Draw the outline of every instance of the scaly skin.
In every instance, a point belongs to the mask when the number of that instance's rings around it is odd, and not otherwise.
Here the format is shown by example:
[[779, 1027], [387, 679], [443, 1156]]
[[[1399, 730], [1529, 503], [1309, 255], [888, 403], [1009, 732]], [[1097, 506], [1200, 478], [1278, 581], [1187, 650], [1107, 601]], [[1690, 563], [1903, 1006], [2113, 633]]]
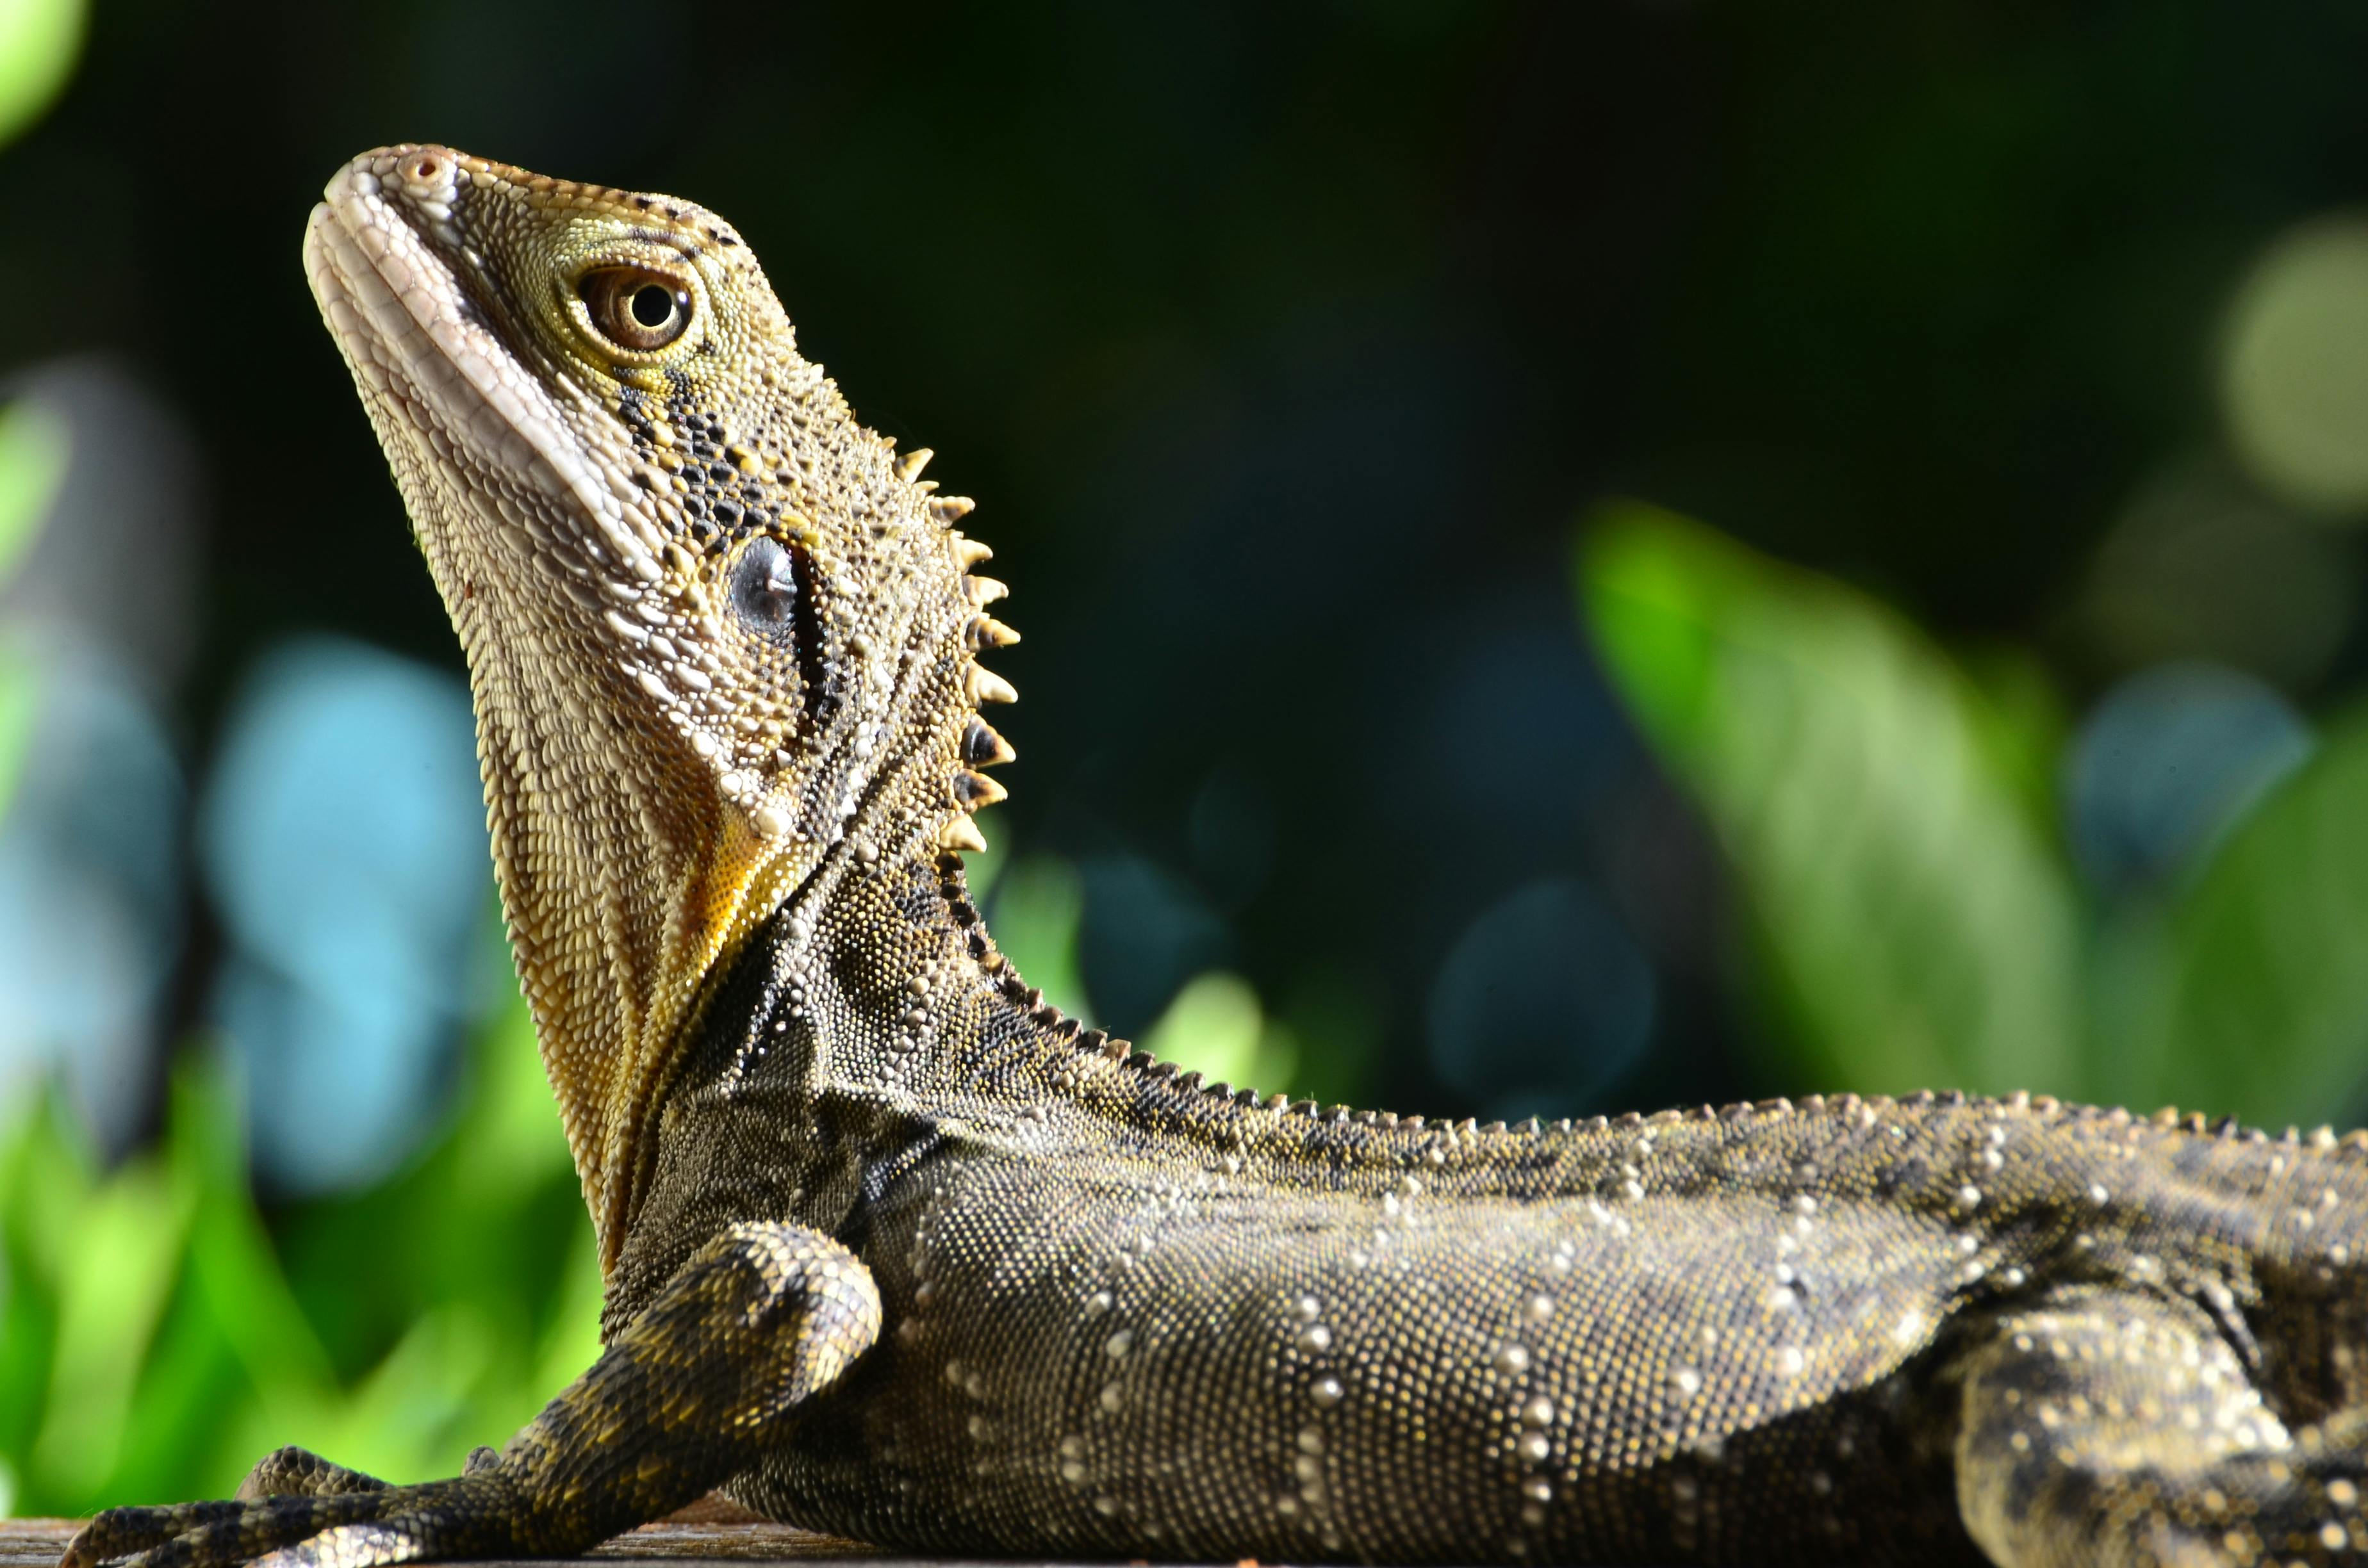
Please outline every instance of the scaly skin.
[[2368, 1144], [2017, 1100], [1824, 1098], [1506, 1130], [1268, 1101], [1177, 1074], [1047, 1009], [1003, 961], [962, 891], [969, 809], [1001, 793], [974, 768], [1009, 756], [974, 705], [1011, 695], [973, 656], [1008, 640], [960, 518], [803, 359], [763, 274], [726, 224], [688, 203], [552, 181], [435, 146], [366, 153], [332, 181], [305, 245], [315, 292], [381, 437], [470, 661], [496, 857], [521, 977], [603, 1248], [607, 1351], [535, 1424], [452, 1481], [391, 1487], [291, 1449], [266, 1460], [239, 1501], [102, 1515], [67, 1562], [361, 1564], [479, 1554], [567, 1554], [718, 1486], [768, 1515], [894, 1546], [1062, 1556], [1517, 1561], [2331, 1563], [2368, 1554]]

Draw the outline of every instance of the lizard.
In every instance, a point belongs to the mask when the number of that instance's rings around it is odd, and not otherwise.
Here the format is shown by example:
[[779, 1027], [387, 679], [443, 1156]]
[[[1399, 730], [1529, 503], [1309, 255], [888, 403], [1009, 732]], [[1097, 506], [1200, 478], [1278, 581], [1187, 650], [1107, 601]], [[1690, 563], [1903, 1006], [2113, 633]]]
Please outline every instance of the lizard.
[[2296, 1133], [2017, 1096], [1835, 1095], [1509, 1126], [1333, 1108], [1201, 1081], [1049, 1006], [996, 949], [964, 879], [1008, 746], [982, 712], [1015, 694], [979, 660], [1011, 641], [963, 500], [920, 477], [928, 456], [869, 432], [814, 362], [740, 233], [691, 202], [551, 178], [429, 143], [365, 153], [332, 178], [303, 241], [310, 283], [390, 464], [469, 666], [495, 859], [515, 960], [600, 1247], [604, 1347], [593, 1366], [518, 1434], [446, 1480], [393, 1485], [291, 1448], [267, 1457], [232, 1500], [108, 1510], [73, 1540], [65, 1568], [359, 1565], [575, 1552], [718, 1488], [758, 1514], [899, 1549], [1055, 1557], [1391, 1561], [2324, 1564], [2368, 1561], [2368, 1134]]

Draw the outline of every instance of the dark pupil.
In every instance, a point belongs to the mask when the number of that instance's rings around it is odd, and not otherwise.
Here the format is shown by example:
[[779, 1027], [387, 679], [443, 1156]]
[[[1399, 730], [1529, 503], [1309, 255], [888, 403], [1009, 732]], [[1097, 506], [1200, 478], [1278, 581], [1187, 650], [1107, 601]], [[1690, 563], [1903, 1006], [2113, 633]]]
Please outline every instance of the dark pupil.
[[649, 283], [636, 290], [631, 298], [629, 308], [635, 322], [644, 328], [654, 329], [666, 324], [674, 313], [675, 304], [672, 293], [663, 287]]
[[748, 548], [734, 571], [732, 592], [735, 607], [742, 618], [762, 631], [776, 632], [790, 628], [797, 593], [793, 562], [789, 551], [773, 540], [760, 539]]

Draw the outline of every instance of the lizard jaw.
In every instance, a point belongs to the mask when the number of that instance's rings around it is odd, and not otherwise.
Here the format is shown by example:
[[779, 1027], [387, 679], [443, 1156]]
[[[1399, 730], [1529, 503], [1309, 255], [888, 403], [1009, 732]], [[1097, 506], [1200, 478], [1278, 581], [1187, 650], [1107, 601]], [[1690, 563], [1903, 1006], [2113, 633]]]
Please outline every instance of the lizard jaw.
[[[416, 154], [401, 160], [369, 153], [338, 172], [311, 218], [304, 244], [307, 271], [330, 328], [376, 413], [381, 399], [400, 399], [426, 432], [431, 427], [459, 448], [477, 472], [521, 477], [586, 535], [596, 558], [605, 550], [628, 577], [643, 585], [657, 584], [665, 539], [631, 487], [588, 456], [584, 441], [570, 430], [547, 385], [519, 373], [515, 354], [476, 311], [452, 264], [427, 242], [422, 222], [441, 226], [446, 245], [466, 253], [448, 217], [460, 165], [451, 155]], [[392, 180], [380, 169], [390, 162], [430, 165], [441, 176], [436, 183]], [[495, 511], [512, 528], [525, 527], [519, 513]]]

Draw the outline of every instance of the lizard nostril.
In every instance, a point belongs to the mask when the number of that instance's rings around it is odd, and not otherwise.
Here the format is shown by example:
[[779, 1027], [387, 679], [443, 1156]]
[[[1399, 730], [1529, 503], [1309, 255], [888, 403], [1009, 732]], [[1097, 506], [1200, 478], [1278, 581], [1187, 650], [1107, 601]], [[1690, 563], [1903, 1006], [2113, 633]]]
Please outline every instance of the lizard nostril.
[[423, 182], [434, 181], [441, 172], [440, 162], [435, 154], [425, 153], [416, 155], [406, 172], [408, 178]]

